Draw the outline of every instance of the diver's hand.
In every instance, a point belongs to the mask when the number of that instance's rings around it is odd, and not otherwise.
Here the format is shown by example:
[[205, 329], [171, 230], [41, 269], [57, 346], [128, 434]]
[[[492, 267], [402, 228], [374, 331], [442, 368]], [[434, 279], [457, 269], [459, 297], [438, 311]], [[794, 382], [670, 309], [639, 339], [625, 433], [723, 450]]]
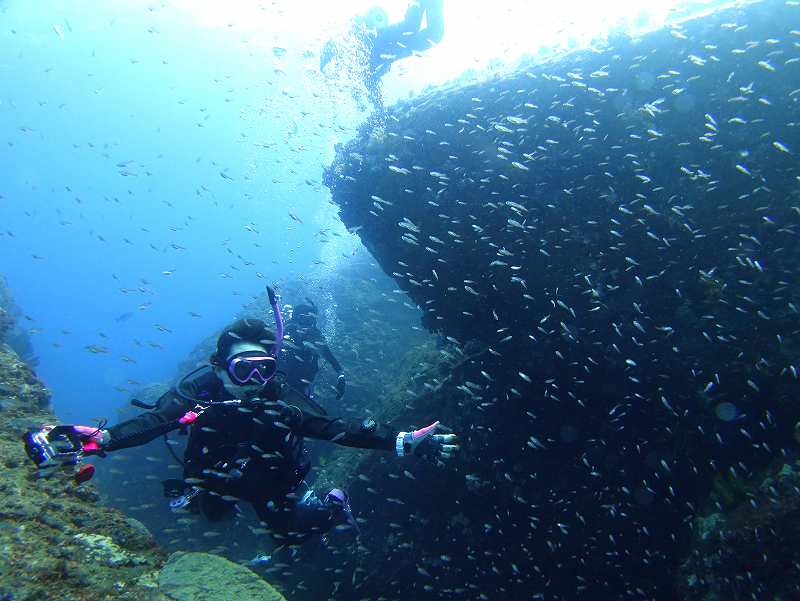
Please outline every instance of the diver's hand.
[[344, 396], [346, 385], [346, 379], [344, 373], [338, 375], [336, 386], [337, 395], [336, 393], [336, 399], [339, 400]]
[[83, 455], [104, 454], [104, 447], [110, 439], [107, 432], [91, 426], [59, 425], [47, 425], [38, 430], [32, 430], [26, 433], [23, 438], [28, 456], [36, 464], [37, 468], [48, 468], [61, 465], [65, 466], [77, 464]]
[[83, 447], [84, 454], [102, 453], [104, 449], [110, 442], [110, 433], [105, 430], [92, 426], [72, 425], [73, 430], [77, 435]]
[[411, 432], [399, 432], [396, 441], [396, 451], [398, 456], [403, 456], [414, 454], [434, 460], [447, 460], [452, 458], [459, 449], [457, 436], [451, 433], [445, 434], [435, 434], [435, 432], [447, 430], [437, 421], [428, 426]]

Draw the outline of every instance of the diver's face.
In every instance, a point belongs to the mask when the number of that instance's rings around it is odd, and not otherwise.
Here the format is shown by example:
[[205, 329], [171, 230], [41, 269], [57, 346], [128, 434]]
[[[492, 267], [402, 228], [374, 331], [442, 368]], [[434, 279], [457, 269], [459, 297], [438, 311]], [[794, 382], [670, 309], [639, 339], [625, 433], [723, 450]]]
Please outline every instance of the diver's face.
[[244, 397], [247, 398], [253, 398], [263, 386], [252, 384], [243, 385], [239, 385], [232, 381], [225, 368], [217, 366], [215, 369], [215, 374], [222, 382], [224, 387], [229, 394], [236, 398]]
[[222, 382], [226, 390], [233, 396], [238, 397], [252, 398], [258, 394], [264, 386], [265, 382], [258, 378], [254, 378], [243, 383], [234, 380], [229, 372], [229, 366], [239, 357], [251, 355], [260, 355], [264, 357], [269, 357], [269, 351], [262, 345], [243, 341], [233, 344], [225, 360], [224, 366], [215, 366], [215, 373]]

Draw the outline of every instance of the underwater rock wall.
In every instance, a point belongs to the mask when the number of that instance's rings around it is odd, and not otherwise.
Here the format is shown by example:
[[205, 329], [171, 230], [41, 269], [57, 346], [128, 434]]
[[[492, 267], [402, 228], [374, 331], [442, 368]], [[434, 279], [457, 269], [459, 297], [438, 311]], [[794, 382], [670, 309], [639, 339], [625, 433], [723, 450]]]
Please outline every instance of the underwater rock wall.
[[0, 339], [4, 339], [6, 334], [14, 324], [14, 321], [11, 315], [4, 308], [0, 307]]
[[[793, 452], [798, 374], [800, 219], [797, 165], [800, 64], [797, 3], [763, 2], [737, 6], [633, 39], [614, 38], [609, 45], [530, 65], [487, 82], [435, 91], [390, 108], [385, 129], [370, 129], [341, 149], [325, 177], [346, 227], [354, 228], [381, 266], [424, 312], [423, 325], [462, 344], [476, 339], [489, 349], [439, 405], [437, 416], [461, 428], [464, 450], [458, 472], [414, 470], [409, 478], [390, 462], [375, 462], [368, 487], [380, 494], [353, 499], [378, 505], [360, 541], [371, 564], [352, 576], [359, 594], [380, 594], [388, 579], [398, 596], [473, 592], [484, 596], [546, 594], [567, 598], [627, 594], [634, 598], [672, 598], [678, 594], [673, 580], [691, 536], [686, 525], [697, 516], [714, 478], [734, 468], [735, 477], [755, 477], [780, 450]], [[741, 590], [758, 595], [767, 585], [744, 580]]]
[[14, 311], [14, 306], [4, 278], [0, 280], [0, 340], [5, 341], [7, 334], [15, 326]]
[[14, 302], [9, 292], [5, 279], [0, 278], [0, 336], [17, 354], [21, 359], [34, 368], [38, 363], [38, 359], [34, 354], [29, 332], [23, 329], [18, 321], [21, 312], [19, 308]]
[[[16, 601], [53, 599], [66, 600], [140, 600], [163, 599], [149, 582], [148, 575], [159, 567], [166, 557], [155, 547], [151, 535], [140, 523], [116, 511], [98, 505], [98, 494], [92, 484], [75, 485], [69, 472], [38, 480], [25, 453], [21, 436], [29, 429], [57, 421], [49, 407], [49, 393], [26, 363], [2, 340], [0, 344], [0, 598]], [[5, 289], [0, 297], [9, 298]]]

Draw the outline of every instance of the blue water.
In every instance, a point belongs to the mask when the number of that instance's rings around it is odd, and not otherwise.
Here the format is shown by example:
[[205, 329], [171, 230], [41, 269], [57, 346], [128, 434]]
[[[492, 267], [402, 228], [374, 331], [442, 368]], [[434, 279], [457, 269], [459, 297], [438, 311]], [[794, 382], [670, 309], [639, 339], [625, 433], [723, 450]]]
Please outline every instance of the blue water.
[[[331, 105], [310, 106], [304, 80], [273, 71], [271, 49], [246, 43], [238, 33], [221, 28], [199, 28], [187, 11], [155, 4], [146, 10], [137, 3], [0, 2], [0, 139], [0, 162], [3, 166], [0, 205], [2, 271], [26, 316], [21, 325], [31, 330], [40, 375], [53, 392], [53, 405], [62, 420], [84, 422], [111, 414], [127, 396], [128, 380], [150, 382], [173, 376], [176, 364], [198, 340], [223, 324], [268, 282], [276, 283], [327, 267], [315, 264], [324, 248], [317, 231], [324, 227], [349, 238], [327, 204], [328, 194], [316, 182], [332, 145], [333, 129], [320, 130]], [[283, 70], [298, 71], [317, 60], [294, 53], [283, 58]], [[314, 121], [304, 122], [300, 107], [316, 112]], [[99, 354], [85, 350], [91, 344], [108, 350]]]

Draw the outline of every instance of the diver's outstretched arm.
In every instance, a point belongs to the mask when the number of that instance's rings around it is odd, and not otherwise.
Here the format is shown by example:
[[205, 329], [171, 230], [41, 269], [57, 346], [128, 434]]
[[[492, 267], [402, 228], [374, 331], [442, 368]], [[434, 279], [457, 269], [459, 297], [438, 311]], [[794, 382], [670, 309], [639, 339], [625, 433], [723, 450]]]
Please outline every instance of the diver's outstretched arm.
[[172, 389], [160, 397], [154, 409], [115, 425], [103, 431], [104, 437], [108, 436], [103, 445], [103, 451], [110, 451], [142, 445], [166, 433], [179, 428], [181, 424], [180, 420], [194, 407], [195, 403], [189, 401], [178, 395]]
[[409, 432], [397, 431], [384, 424], [380, 424], [373, 419], [354, 420], [318, 414], [278, 401], [275, 406], [280, 414], [282, 422], [299, 436], [334, 442], [343, 446], [376, 450], [393, 451], [400, 457], [413, 454], [442, 460], [451, 458], [459, 449], [457, 436], [453, 434], [435, 434], [444, 429], [438, 421], [423, 428]]
[[[77, 425], [44, 426], [40, 429], [30, 431], [23, 437], [27, 454], [36, 465], [40, 472], [61, 466], [77, 466], [85, 456], [94, 455], [105, 456], [106, 452], [141, 445], [159, 436], [180, 428], [196, 419], [197, 414], [184, 408], [187, 401], [171, 391], [161, 396], [155, 410], [118, 424], [107, 430], [102, 429], [102, 425], [98, 427]], [[74, 475], [75, 483], [80, 484], [90, 479], [94, 473], [94, 466], [86, 463]]]
[[318, 348], [322, 356], [329, 365], [338, 373], [342, 373], [342, 366], [333, 354], [329, 347], [327, 343], [323, 341], [322, 343], [318, 344]]
[[336, 371], [337, 375], [336, 392], [337, 390], [337, 400], [342, 398], [344, 394], [346, 386], [346, 379], [341, 365], [332, 352], [326, 342], [323, 342], [319, 347], [321, 355], [332, 368]]

